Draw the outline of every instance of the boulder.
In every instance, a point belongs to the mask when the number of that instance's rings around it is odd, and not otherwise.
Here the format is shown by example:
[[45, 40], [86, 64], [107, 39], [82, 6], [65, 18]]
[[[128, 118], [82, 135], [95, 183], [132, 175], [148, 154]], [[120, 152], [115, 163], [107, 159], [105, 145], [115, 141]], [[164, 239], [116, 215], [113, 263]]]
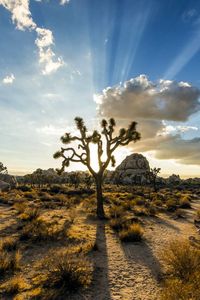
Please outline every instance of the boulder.
[[15, 188], [17, 185], [17, 181], [15, 177], [16, 176], [14, 176], [7, 174], [0, 174], [0, 180], [4, 182], [9, 184], [11, 188]]
[[11, 190], [10, 189], [10, 184], [6, 182], [0, 180], [0, 191], [3, 192]]
[[139, 183], [139, 184], [148, 182], [148, 178], [147, 174], [149, 173], [150, 169], [149, 163], [148, 160], [141, 154], [135, 153], [126, 157], [118, 167], [116, 168], [114, 177], [114, 181], [119, 181], [124, 184], [126, 184]]

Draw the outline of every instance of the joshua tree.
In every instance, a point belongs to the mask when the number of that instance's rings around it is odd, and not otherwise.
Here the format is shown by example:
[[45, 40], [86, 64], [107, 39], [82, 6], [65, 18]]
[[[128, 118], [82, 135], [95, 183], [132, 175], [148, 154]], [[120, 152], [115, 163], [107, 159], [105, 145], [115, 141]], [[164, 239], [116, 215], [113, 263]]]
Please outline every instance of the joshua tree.
[[150, 181], [152, 181], [154, 188], [155, 193], [157, 190], [156, 181], [159, 171], [160, 173], [161, 168], [151, 168], [150, 171]]
[[7, 174], [7, 167], [4, 166], [2, 162], [0, 162], [0, 174]]
[[[140, 134], [136, 130], [137, 122], [132, 122], [128, 128], [129, 129], [121, 128], [118, 134], [114, 136], [114, 129], [116, 125], [115, 120], [112, 118], [107, 122], [104, 118], [101, 122], [102, 133], [100, 133], [96, 130], [91, 134], [87, 134], [87, 129], [82, 118], [76, 116], [75, 120], [76, 126], [80, 134], [79, 136], [73, 136], [69, 133], [65, 133], [65, 135], [61, 137], [61, 141], [65, 144], [69, 144], [74, 141], [78, 142], [78, 151], [73, 147], [61, 148], [61, 150], [55, 153], [54, 156], [56, 159], [61, 157], [63, 160], [61, 169], [57, 170], [60, 174], [64, 171], [65, 167], [69, 166], [70, 162], [80, 162], [85, 165], [93, 177], [96, 185], [97, 203], [97, 216], [100, 218], [104, 218], [103, 196], [102, 191], [102, 184], [104, 177], [105, 172], [110, 162], [111, 162], [112, 166], [115, 166], [115, 158], [113, 152], [120, 146], [125, 146], [132, 142], [137, 142], [140, 138]], [[96, 144], [97, 146], [97, 155], [99, 171], [95, 171], [92, 167], [91, 162], [91, 152], [90, 147], [91, 143]], [[104, 162], [102, 158], [104, 148], [105, 148], [106, 156]], [[102, 146], [105, 142], [105, 147]]]

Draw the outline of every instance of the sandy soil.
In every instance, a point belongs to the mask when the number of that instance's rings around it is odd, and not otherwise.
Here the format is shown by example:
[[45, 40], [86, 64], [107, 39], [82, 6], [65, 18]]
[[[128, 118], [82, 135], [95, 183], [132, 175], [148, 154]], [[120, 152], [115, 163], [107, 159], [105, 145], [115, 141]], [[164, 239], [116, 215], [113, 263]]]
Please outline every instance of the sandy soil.
[[[70, 299], [107, 300], [158, 300], [159, 298], [162, 261], [162, 252], [167, 244], [173, 239], [182, 238], [191, 239], [191, 236], [197, 239], [200, 237], [194, 225], [194, 216], [196, 209], [200, 209], [200, 201], [196, 200], [192, 204], [193, 209], [184, 210], [185, 218], [175, 219], [171, 215], [161, 214], [155, 218], [142, 218], [144, 229], [144, 241], [141, 243], [121, 243], [116, 235], [110, 228], [107, 222], [85, 219], [85, 213], [79, 220], [79, 225], [75, 227], [83, 230], [87, 230], [91, 237], [95, 239], [99, 249], [90, 256], [94, 260], [95, 270], [92, 284], [88, 291], [70, 298]], [[0, 237], [15, 233], [17, 228], [15, 212], [12, 208], [5, 205], [0, 204]], [[31, 262], [27, 261], [28, 267], [31, 267]], [[30, 255], [31, 250], [27, 250], [27, 255]]]

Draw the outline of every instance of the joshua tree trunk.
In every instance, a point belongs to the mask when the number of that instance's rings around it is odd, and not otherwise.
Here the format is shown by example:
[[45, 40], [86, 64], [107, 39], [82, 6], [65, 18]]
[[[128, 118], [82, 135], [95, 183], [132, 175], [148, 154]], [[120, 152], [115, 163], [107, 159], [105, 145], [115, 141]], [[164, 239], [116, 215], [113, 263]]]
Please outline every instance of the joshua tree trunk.
[[105, 218], [104, 208], [103, 206], [103, 202], [102, 185], [102, 176], [100, 176], [98, 175], [95, 179], [96, 185], [97, 207], [97, 214], [98, 218], [103, 219]]

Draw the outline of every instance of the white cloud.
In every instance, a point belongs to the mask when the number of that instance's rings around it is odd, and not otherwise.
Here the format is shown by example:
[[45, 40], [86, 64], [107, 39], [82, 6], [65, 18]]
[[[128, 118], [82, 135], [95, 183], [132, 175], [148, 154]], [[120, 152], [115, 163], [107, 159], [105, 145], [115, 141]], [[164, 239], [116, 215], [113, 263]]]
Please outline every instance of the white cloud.
[[12, 20], [15, 25], [16, 23], [16, 28], [20, 30], [24, 30], [28, 29], [31, 30], [35, 30], [37, 37], [35, 43], [38, 48], [39, 58], [39, 63], [43, 66], [42, 74], [46, 75], [54, 72], [64, 65], [64, 61], [61, 57], [57, 57], [51, 48], [54, 43], [54, 40], [52, 31], [48, 29], [38, 27], [36, 23], [33, 21], [29, 7], [29, 0], [0, 0], [0, 5], [3, 5], [6, 9], [10, 11]]
[[36, 28], [36, 25], [32, 18], [31, 13], [29, 9], [29, 0], [0, 0], [0, 5], [3, 5], [6, 9], [10, 11], [12, 15], [12, 20], [14, 24], [16, 24], [17, 29], [21, 30], [30, 29], [30, 30]]
[[6, 76], [2, 81], [4, 84], [12, 84], [15, 79], [15, 77], [12, 73], [11, 75]]
[[50, 46], [54, 44], [53, 36], [52, 32], [48, 29], [40, 28], [38, 27], [36, 30], [38, 37], [35, 42], [39, 50], [39, 62], [43, 65], [43, 69], [42, 74], [47, 75], [53, 72], [54, 72], [64, 65], [64, 60], [60, 57], [58, 57], [55, 61], [55, 54], [52, 50]]
[[63, 5], [67, 4], [71, 1], [69, 0], [60, 0], [60, 4]]
[[130, 122], [134, 120], [138, 122], [138, 131], [142, 134], [142, 139], [134, 145], [134, 151], [146, 152], [147, 151], [155, 151], [156, 157], [163, 159], [180, 159], [181, 163], [195, 164], [200, 164], [200, 157], [198, 153], [200, 145], [200, 139], [196, 138], [189, 140], [184, 140], [180, 135], [189, 130], [199, 130], [194, 126], [183, 125], [173, 126], [162, 121], [167, 121], [186, 122], [193, 113], [200, 111], [200, 105], [199, 101], [200, 93], [199, 89], [186, 82], [179, 82], [167, 80], [161, 80], [157, 82], [151, 82], [146, 75], [141, 75], [118, 86], [110, 87], [103, 90], [102, 94], [94, 95], [94, 99], [97, 104], [97, 108], [100, 115], [107, 118], [114, 117], [120, 126], [127, 126]]

